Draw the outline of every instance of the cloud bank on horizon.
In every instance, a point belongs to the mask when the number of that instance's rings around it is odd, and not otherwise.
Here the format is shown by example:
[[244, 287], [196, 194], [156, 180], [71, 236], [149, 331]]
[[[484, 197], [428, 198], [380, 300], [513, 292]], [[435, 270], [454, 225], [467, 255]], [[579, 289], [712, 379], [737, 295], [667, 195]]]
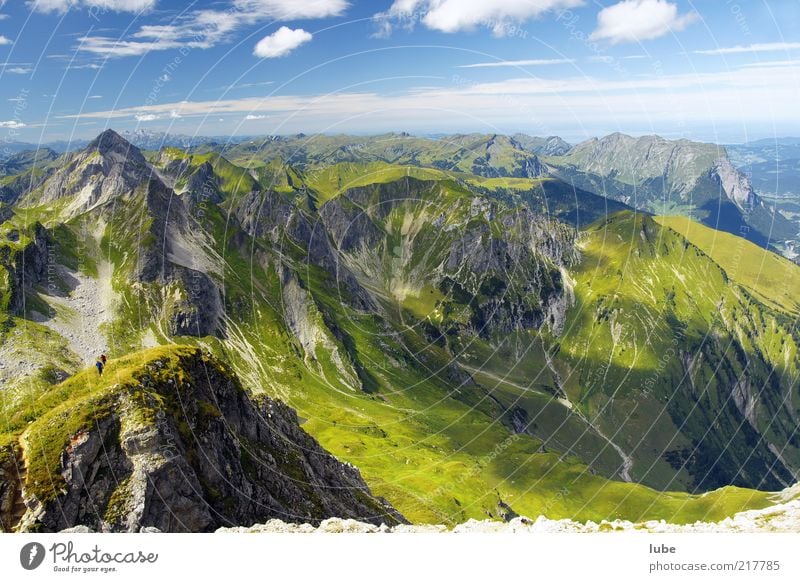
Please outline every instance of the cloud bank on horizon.
[[41, 139], [89, 135], [106, 126], [211, 134], [248, 133], [417, 131], [521, 131], [582, 136], [613, 130], [711, 138], [726, 132], [748, 137], [758, 132], [800, 130], [793, 110], [800, 85], [800, 39], [794, 28], [777, 28], [800, 18], [799, 3], [750, 3], [732, 9], [727, 3], [696, 4], [687, 0], [617, 0], [598, 4], [579, 0], [389, 0], [378, 2], [338, 0], [200, 0], [189, 5], [175, 0], [28, 0], [13, 5], [0, 1], [0, 98], [12, 105], [0, 119], [6, 138]]

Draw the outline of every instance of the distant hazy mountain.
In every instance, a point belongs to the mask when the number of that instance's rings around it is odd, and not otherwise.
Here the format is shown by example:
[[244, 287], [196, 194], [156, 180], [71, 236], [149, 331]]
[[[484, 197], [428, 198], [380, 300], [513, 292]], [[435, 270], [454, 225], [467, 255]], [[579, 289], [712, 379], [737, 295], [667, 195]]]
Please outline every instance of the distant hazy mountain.
[[36, 147], [29, 143], [16, 141], [5, 141], [0, 144], [0, 162], [18, 153], [28, 150], [36, 149]]
[[342, 162], [366, 163], [378, 161], [397, 164], [436, 168], [448, 171], [459, 171], [486, 177], [535, 177], [547, 173], [536, 155], [508, 136], [493, 134], [458, 134], [443, 136], [436, 139], [412, 136], [405, 133], [392, 133], [375, 136], [319, 135], [310, 136], [304, 135], [250, 139], [218, 150], [231, 160], [243, 165], [257, 164], [277, 158], [302, 169]]
[[527, 150], [539, 155], [548, 156], [559, 156], [564, 155], [570, 151], [573, 146], [557, 136], [543, 137], [536, 137], [525, 134], [517, 133], [512, 136], [513, 140]]
[[744, 145], [751, 147], [756, 147], [782, 145], [800, 145], [800, 137], [776, 137], [774, 138], [766, 138], [748, 142]]
[[686, 140], [667, 140], [658, 136], [633, 137], [617, 133], [599, 139], [595, 138], [575, 145], [566, 156], [546, 158], [546, 163], [553, 167], [557, 175], [583, 189], [599, 193], [656, 214], [680, 214], [694, 217], [705, 224], [738, 235], [743, 235], [760, 245], [782, 248], [788, 240], [796, 240], [798, 233], [796, 226], [756, 193], [746, 175], [735, 168], [723, 146]]
[[60, 154], [65, 152], [83, 148], [89, 143], [89, 140], [83, 139], [77, 139], [72, 141], [62, 140], [50, 141], [42, 144], [38, 144], [27, 142], [6, 142], [0, 143], [0, 162], [14, 155], [22, 152], [48, 149]]
[[183, 134], [175, 134], [151, 131], [142, 129], [138, 129], [132, 132], [126, 131], [121, 133], [121, 136], [138, 148], [144, 150], [156, 151], [164, 147], [177, 147], [185, 149], [200, 146], [206, 144], [235, 144], [249, 138], [244, 137], [187, 135]]
[[50, 148], [45, 147], [32, 150], [24, 150], [5, 159], [0, 162], [0, 176], [12, 174], [17, 174], [36, 166], [40, 167], [48, 164], [58, 158], [59, 154]]

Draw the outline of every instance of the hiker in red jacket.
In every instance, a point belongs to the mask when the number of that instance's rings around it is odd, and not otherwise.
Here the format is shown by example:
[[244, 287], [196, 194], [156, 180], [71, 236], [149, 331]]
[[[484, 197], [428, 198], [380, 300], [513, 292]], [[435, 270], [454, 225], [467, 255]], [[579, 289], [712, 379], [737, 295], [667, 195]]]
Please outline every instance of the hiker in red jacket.
[[105, 366], [107, 362], [107, 358], [105, 354], [101, 354], [100, 359], [104, 367], [106, 367]]

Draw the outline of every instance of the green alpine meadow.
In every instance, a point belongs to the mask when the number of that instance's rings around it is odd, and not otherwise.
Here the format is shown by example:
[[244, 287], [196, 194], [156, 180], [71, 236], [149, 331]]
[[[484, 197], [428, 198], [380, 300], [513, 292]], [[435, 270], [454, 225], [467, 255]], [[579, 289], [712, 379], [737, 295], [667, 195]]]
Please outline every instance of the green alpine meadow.
[[41, 146], [0, 159], [0, 523], [5, 532], [51, 532], [84, 526], [92, 531], [201, 532], [278, 520], [317, 525], [327, 518], [349, 518], [379, 526], [438, 524], [451, 529], [470, 520], [567, 519], [576, 522], [713, 522], [789, 500], [800, 469], [799, 265], [792, 260], [798, 225], [757, 192], [720, 145], [618, 134], [577, 143], [523, 134], [301, 134], [190, 142], [110, 129], [66, 151]]

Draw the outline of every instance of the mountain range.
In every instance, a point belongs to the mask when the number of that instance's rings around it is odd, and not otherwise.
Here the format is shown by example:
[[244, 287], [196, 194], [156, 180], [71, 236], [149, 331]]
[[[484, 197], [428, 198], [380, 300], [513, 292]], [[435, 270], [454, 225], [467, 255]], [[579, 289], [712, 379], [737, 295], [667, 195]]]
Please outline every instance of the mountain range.
[[[507, 519], [540, 514], [551, 518], [706, 521], [769, 505], [769, 493], [794, 484], [800, 471], [798, 330], [800, 268], [772, 251], [796, 234], [787, 218], [760, 197], [718, 146], [616, 135], [571, 146], [557, 138], [466, 134], [429, 139], [399, 133], [368, 137], [296, 135], [141, 149], [110, 129], [82, 148], [62, 155], [44, 150], [7, 159], [0, 182], [0, 397], [0, 519], [6, 529], [52, 531], [83, 524], [99, 531], [205, 531], [224, 525], [251, 525], [272, 518], [316, 523], [332, 515], [388, 524], [412, 522], [455, 524], [471, 518]], [[92, 366], [101, 352], [111, 357], [101, 377]]]

